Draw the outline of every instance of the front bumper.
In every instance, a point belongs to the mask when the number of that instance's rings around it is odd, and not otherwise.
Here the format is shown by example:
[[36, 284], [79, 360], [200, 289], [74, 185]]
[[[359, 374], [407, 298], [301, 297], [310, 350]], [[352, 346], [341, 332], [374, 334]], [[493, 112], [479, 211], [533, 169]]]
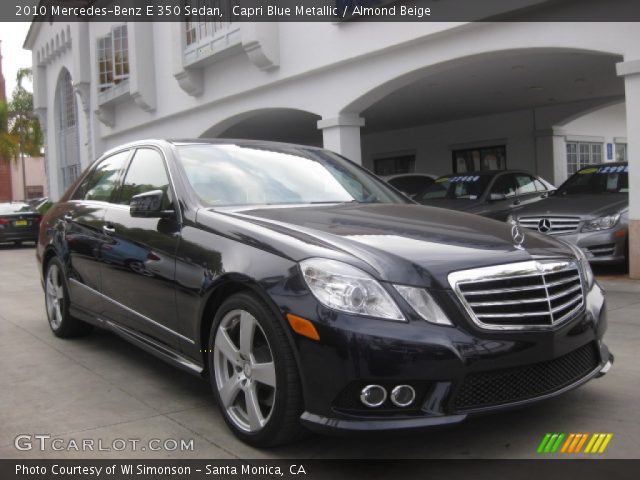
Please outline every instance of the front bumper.
[[591, 264], [611, 264], [624, 262], [626, 258], [627, 238], [628, 233], [626, 228], [619, 227], [608, 230], [589, 232], [583, 232], [565, 235], [554, 235], [555, 238], [561, 239], [576, 245], [582, 249]]
[[[541, 331], [485, 331], [474, 325], [449, 291], [438, 292], [439, 301], [455, 322], [456, 328], [431, 325], [418, 317], [402, 324], [345, 315], [315, 307], [315, 323], [320, 337], [319, 342], [300, 337], [295, 339], [305, 398], [305, 411], [301, 417], [302, 423], [314, 430], [357, 431], [416, 429], [459, 423], [471, 415], [520, 406], [553, 397], [575, 388], [607, 372], [613, 359], [602, 339], [606, 326], [605, 298], [599, 286], [595, 283], [586, 296], [585, 309], [573, 319], [555, 328]], [[460, 401], [463, 389], [474, 394], [474, 385], [469, 391], [469, 380], [489, 378], [489, 393], [500, 390], [500, 382], [505, 379], [517, 382], [531, 378], [543, 383], [559, 369], [564, 373], [579, 352], [592, 351], [583, 369], [563, 378], [557, 385], [544, 385], [529, 396], [474, 402]], [[415, 387], [417, 394], [414, 404], [404, 409], [395, 407], [388, 402], [379, 408], [366, 408], [359, 401], [358, 392], [366, 384], [378, 384], [389, 388], [398, 384], [409, 384]], [[312, 302], [301, 302], [295, 313], [314, 319], [314, 312], [303, 310]]]

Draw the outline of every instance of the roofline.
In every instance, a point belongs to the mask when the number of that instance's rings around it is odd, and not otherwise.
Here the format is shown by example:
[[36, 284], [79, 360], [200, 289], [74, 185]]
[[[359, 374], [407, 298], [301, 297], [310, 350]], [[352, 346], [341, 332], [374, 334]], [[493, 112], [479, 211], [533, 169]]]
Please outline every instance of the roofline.
[[[33, 48], [34, 43], [38, 33], [41, 27], [41, 22], [37, 22], [33, 19], [32, 21], [22, 46], [23, 49], [31, 51]], [[42, 0], [38, 1], [38, 7], [42, 2]]]
[[127, 148], [133, 148], [141, 146], [154, 146], [162, 148], [171, 145], [179, 146], [184, 145], [209, 145], [230, 144], [240, 146], [249, 146], [290, 147], [300, 147], [312, 150], [322, 150], [322, 147], [264, 140], [240, 139], [216, 138], [169, 139], [155, 138], [148, 138], [133, 141], [118, 145], [104, 152], [100, 157], [101, 158]]

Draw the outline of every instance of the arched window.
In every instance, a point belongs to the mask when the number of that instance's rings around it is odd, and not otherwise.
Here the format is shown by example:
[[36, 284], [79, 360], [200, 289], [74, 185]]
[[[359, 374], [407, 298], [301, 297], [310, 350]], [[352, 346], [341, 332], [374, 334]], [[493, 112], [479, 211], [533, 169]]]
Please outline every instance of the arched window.
[[56, 88], [55, 109], [56, 136], [58, 144], [58, 163], [60, 170], [60, 182], [61, 192], [64, 192], [73, 182], [81, 172], [79, 150], [79, 139], [77, 119], [77, 105], [70, 74], [64, 68], [59, 77]]

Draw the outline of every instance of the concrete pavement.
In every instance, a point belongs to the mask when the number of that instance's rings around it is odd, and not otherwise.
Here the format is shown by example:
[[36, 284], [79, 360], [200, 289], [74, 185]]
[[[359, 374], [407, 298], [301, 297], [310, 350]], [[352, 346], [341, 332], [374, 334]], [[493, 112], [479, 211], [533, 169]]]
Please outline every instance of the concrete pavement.
[[[82, 339], [64, 340], [53, 337], [47, 324], [33, 247], [0, 245], [0, 458], [206, 458], [210, 459], [247, 458], [540, 458], [534, 451], [546, 432], [612, 432], [614, 436], [603, 458], [637, 458], [640, 451], [640, 418], [637, 414], [640, 395], [640, 363], [636, 360], [640, 343], [640, 293], [631, 288], [608, 292], [609, 312], [609, 329], [606, 339], [617, 361], [609, 374], [565, 395], [522, 410], [477, 418], [456, 427], [403, 435], [371, 435], [355, 438], [341, 438], [313, 435], [291, 446], [265, 451], [256, 450], [241, 443], [230, 434], [212, 399], [208, 383], [176, 369], [139, 350], [113, 334], [98, 330]], [[46, 434], [58, 439], [63, 451], [33, 449], [22, 451], [15, 448], [14, 439], [20, 435]], [[138, 449], [126, 448], [122, 451], [87, 451], [79, 453], [68, 445], [88, 439], [114, 448], [114, 440], [138, 440]], [[141, 451], [150, 439], [194, 440], [192, 451]]]

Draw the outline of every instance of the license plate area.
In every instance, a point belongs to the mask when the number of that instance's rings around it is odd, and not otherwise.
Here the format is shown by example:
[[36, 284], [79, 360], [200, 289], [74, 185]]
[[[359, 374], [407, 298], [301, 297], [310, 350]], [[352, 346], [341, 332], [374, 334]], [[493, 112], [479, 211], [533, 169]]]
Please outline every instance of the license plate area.
[[14, 221], [14, 226], [19, 227], [24, 227], [29, 225], [29, 224], [28, 220], [18, 220]]

